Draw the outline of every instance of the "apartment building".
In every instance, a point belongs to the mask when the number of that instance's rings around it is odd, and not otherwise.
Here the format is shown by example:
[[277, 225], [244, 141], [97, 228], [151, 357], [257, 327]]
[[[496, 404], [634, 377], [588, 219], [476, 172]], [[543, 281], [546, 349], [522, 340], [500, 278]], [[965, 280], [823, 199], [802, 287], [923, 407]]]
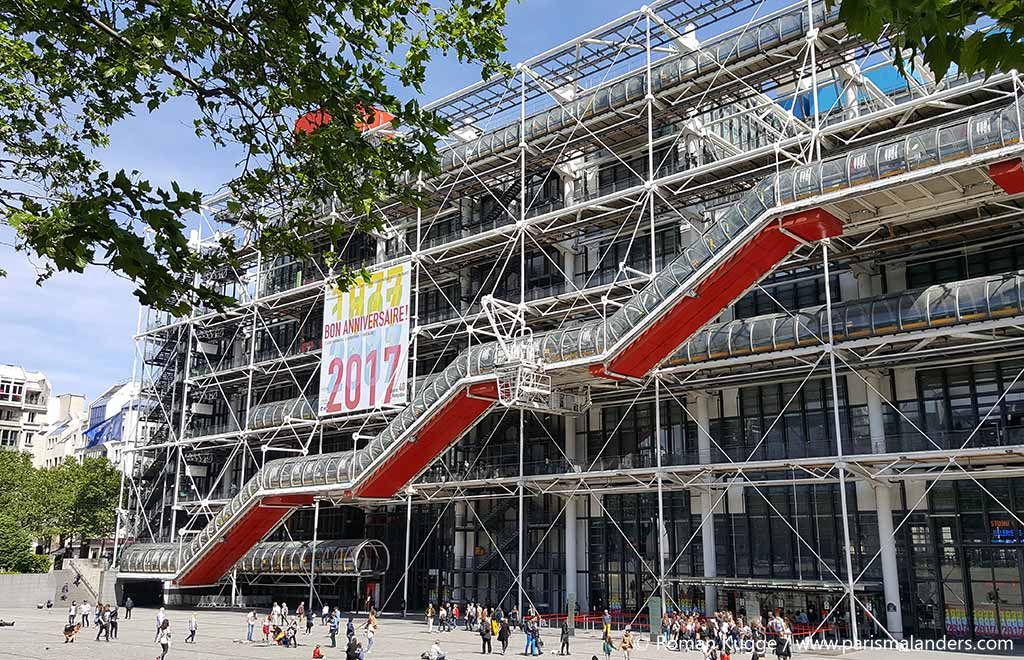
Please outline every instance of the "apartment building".
[[0, 449], [28, 452], [32, 452], [48, 424], [47, 417], [51, 386], [44, 373], [28, 371], [19, 366], [4, 364], [0, 366]]
[[[251, 259], [243, 273], [221, 273], [211, 281], [239, 302], [229, 311], [202, 310], [180, 320], [149, 312], [136, 346], [141, 394], [153, 430], [131, 450], [138, 455], [123, 492], [135, 542], [117, 555], [126, 589], [178, 598], [207, 595], [348, 603], [369, 596], [387, 610], [449, 600], [551, 612], [611, 610], [642, 629], [660, 608], [763, 612], [780, 606], [842, 636], [1024, 637], [1024, 434], [1024, 263], [1020, 81], [1016, 72], [936, 80], [921, 65], [909, 81], [893, 73], [890, 44], [864, 44], [821, 2], [762, 12], [760, 3], [660, 0], [526, 61], [509, 78], [478, 83], [430, 105], [458, 128], [443, 140], [440, 175], [419, 183], [425, 206], [387, 205], [383, 235], [353, 237], [343, 250], [347, 264], [383, 271], [407, 263], [413, 284], [408, 403], [355, 414], [321, 414], [322, 330], [331, 271], [322, 260]], [[225, 199], [208, 200], [210, 221], [225, 217]]]
[[33, 462], [36, 467], [49, 468], [58, 466], [69, 458], [74, 458], [82, 443], [82, 434], [86, 427], [85, 406], [85, 396], [76, 394], [62, 394], [50, 398], [48, 414], [48, 424], [40, 440], [36, 443], [33, 453]]

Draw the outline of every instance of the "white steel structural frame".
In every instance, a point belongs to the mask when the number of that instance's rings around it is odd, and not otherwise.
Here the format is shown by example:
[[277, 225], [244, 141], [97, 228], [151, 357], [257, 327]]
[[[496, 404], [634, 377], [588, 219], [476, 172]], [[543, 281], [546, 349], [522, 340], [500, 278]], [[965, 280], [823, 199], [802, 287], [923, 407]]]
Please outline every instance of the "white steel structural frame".
[[[560, 326], [568, 320], [589, 314], [608, 315], [618, 302], [657, 271], [657, 229], [665, 227], [688, 227], [697, 220], [691, 207], [716, 208], [728, 202], [731, 191], [744, 188], [755, 175], [818, 160], [824, 148], [834, 152], [865, 141], [865, 134], [882, 129], [896, 135], [912, 126], [932, 120], [941, 105], [976, 94], [986, 102], [1003, 98], [1017, 98], [1021, 85], [1015, 74], [999, 75], [988, 81], [972, 81], [955, 88], [923, 84], [924, 94], [906, 103], [896, 103], [883, 97], [882, 108], [861, 113], [856, 102], [857, 116], [834, 121], [830, 113], [850, 110], [839, 105], [839, 93], [831, 109], [821, 111], [818, 94], [833, 83], [818, 84], [842, 62], [845, 67], [852, 63], [862, 71], [874, 69], [888, 56], [887, 51], [847, 40], [840, 34], [828, 34], [814, 23], [815, 5], [809, 0], [806, 4], [808, 22], [802, 45], [789, 54], [775, 54], [768, 67], [781, 68], [780, 61], [794, 68], [792, 74], [777, 74], [771, 83], [755, 74], [735, 73], [729, 65], [722, 65], [704, 86], [672, 98], [660, 98], [652, 92], [652, 70], [657, 60], [682, 54], [686, 22], [714, 21], [745, 10], [754, 12], [750, 20], [734, 31], [742, 38], [764, 4], [750, 0], [740, 3], [710, 3], [698, 10], [682, 0], [662, 0], [518, 65], [514, 79], [507, 85], [492, 81], [481, 83], [432, 105], [452, 121], [473, 118], [475, 127], [482, 113], [499, 125], [517, 109], [520, 136], [526, 136], [527, 121], [537, 106], [553, 103], [572, 115], [563, 96], [568, 85], [574, 97], [579, 86], [592, 87], [611, 78], [623, 60], [642, 61], [647, 92], [632, 114], [609, 126], [593, 128], [590, 121], [573, 115], [572, 132], [563, 140], [532, 141], [521, 137], [514, 157], [489, 170], [464, 158], [461, 166], [430, 181], [417, 180], [416, 187], [431, 192], [431, 202], [424, 208], [383, 207], [379, 211], [398, 232], [399, 243], [404, 243], [410, 210], [414, 219], [414, 241], [407, 246], [417, 292], [437, 290], [453, 312], [453, 319], [434, 323], [420, 323], [421, 298], [418, 294], [414, 303], [410, 388], [416, 388], [418, 364], [425, 356], [438, 355], [430, 372], [438, 368], [448, 347], [472, 341], [475, 326], [483, 317], [474, 307], [488, 285], [492, 296], [498, 288], [502, 277], [512, 273], [512, 258], [518, 249], [518, 306], [540, 327]], [[146, 454], [162, 448], [175, 456], [174, 483], [171, 508], [170, 537], [180, 541], [200, 528], [222, 500], [213, 496], [236, 459], [249, 458], [258, 467], [269, 451], [308, 453], [315, 438], [322, 444], [325, 433], [332, 438], [351, 433], [354, 439], [366, 428], [375, 428], [395, 411], [380, 408], [371, 414], [327, 419], [286, 418], [278, 425], [259, 429], [251, 428], [251, 410], [260, 403], [280, 376], [303, 392], [315, 376], [317, 350], [293, 352], [291, 347], [280, 347], [269, 331], [279, 317], [297, 316], [300, 325], [310, 318], [323, 294], [321, 281], [303, 283], [288, 290], [266, 294], [260, 290], [265, 277], [263, 258], [254, 252], [249, 273], [233, 273], [235, 286], [243, 291], [239, 305], [226, 313], [199, 310], [187, 319], [139, 331], [135, 351], [145, 400], [154, 401], [169, 425], [177, 411], [177, 431], [169, 434], [165, 442], [154, 444], [135, 443], [132, 451]], [[649, 272], [639, 271], [622, 261], [613, 282], [590, 286], [593, 273], [580, 288], [566, 276], [568, 293], [528, 300], [527, 253], [536, 247], [563, 277], [568, 275], [544, 248], [566, 244], [571, 251], [583, 227], [605, 227], [606, 236], [629, 232], [628, 256], [646, 233], [650, 252]], [[539, 188], [530, 200], [527, 186], [539, 160], [541, 180], [558, 175], [576, 159], [584, 162], [597, 151], [607, 152], [607, 158], [630, 171], [641, 182], [594, 197], [579, 194], [575, 187], [585, 180], [568, 176], [560, 183], [580, 201], [563, 200], [563, 207], [532, 213], [534, 203], [541, 194]], [[553, 479], [534, 479], [524, 473], [524, 411], [519, 411], [519, 472], [514, 493], [519, 498], [519, 553], [514, 577], [520, 610], [528, 598], [522, 577], [530, 561], [524, 557], [525, 497], [549, 494], [572, 497], [578, 492], [631, 493], [647, 476], [627, 476], [632, 484], [620, 482], [603, 487], [586, 472]], [[451, 201], [457, 203], [468, 195], [487, 195], [515, 221], [507, 225], [428, 245], [425, 240], [435, 223], [452, 212]], [[839, 436], [835, 465], [809, 465], [801, 468], [804, 477], [789, 477], [778, 481], [792, 484], [808, 480], [825, 484], [837, 474], [839, 481], [914, 478], [919, 468], [888, 467], [860, 461], [860, 472], [848, 471]], [[158, 378], [146, 364], [147, 346], [152, 342], [169, 342], [175, 329], [184, 330], [172, 339], [177, 346], [185, 339], [184, 377], [176, 382], [169, 415], [165, 409], [155, 382]], [[662, 547], [665, 490], [700, 488], [692, 471], [663, 466], [660, 447], [652, 482], [657, 486], [659, 564], [657, 578], [658, 591], [667, 607], [665, 551]], [[656, 136], [655, 115], [668, 109], [670, 116], [679, 116], [677, 108], [690, 104], [706, 107], [718, 98], [723, 115], [689, 134], [681, 130], [669, 140]], [[186, 466], [188, 459], [202, 452], [227, 452], [229, 457], [196, 507], [179, 499], [182, 477], [197, 485]], [[243, 336], [243, 327], [249, 331], [247, 359], [241, 366], [218, 370], [205, 351], [195, 349], [204, 339], [204, 332], [222, 329], [233, 332], [232, 337]], [[442, 284], [464, 276], [458, 265], [465, 260], [491, 259], [499, 253], [474, 300], [467, 306], [451, 301]], [[739, 149], [711, 130], [736, 117], [754, 117], [759, 128], [773, 132], [774, 139], [757, 149]], [[196, 436], [188, 434], [188, 425], [195, 413], [194, 404], [218, 397], [225, 404], [236, 429]], [[706, 150], [723, 154], [682, 170], [660, 174], [660, 167], [681, 139], [704, 132]], [[837, 352], [831, 337], [824, 344], [829, 363], [836, 433], [841, 436], [837, 379], [840, 367], [856, 373]], [[855, 230], [854, 239], [869, 243], [886, 215], [880, 208], [869, 207], [863, 219], [847, 215]], [[149, 521], [145, 514], [143, 494], [146, 484], [137, 482], [139, 474], [129, 474], [121, 494], [137, 512], [134, 519]], [[663, 389], [672, 397], [672, 383], [679, 383], [670, 368], [653, 378], [656, 405], [655, 444], [661, 430], [660, 407]], [[813, 110], [813, 126], [808, 126], [788, 111], [780, 113], [781, 103], [789, 102], [794, 108], [802, 94], [809, 94]], [[850, 557], [849, 529], [844, 529], [848, 594], [851, 614], [855, 611], [854, 577]], [[202, 223], [214, 237], [224, 230], [215, 218], [223, 199], [209, 202]], [[269, 361], [256, 359], [256, 338], [261, 332], [270, 337], [276, 355]], [[502, 202], [502, 171], [518, 179], [518, 199]], [[433, 484], [425, 483], [415, 485], [421, 501], [445, 501], [445, 488], [431, 494]], [[232, 406], [227, 388], [236, 387], [243, 381], [242, 395], [245, 401], [242, 420]], [[823, 248], [826, 290], [826, 308], [831, 315], [832, 303], [829, 287], [827, 248]], [[190, 373], [197, 358], [205, 361], [211, 372], [197, 378]], [[640, 153], [646, 163], [646, 174], [634, 170], [629, 154]], [[481, 486], [471, 483], [448, 482], [448, 488], [456, 486], [468, 493]], [[407, 507], [407, 515], [410, 520], [414, 497], [411, 489], [402, 501]], [[870, 99], [880, 101], [878, 90], [862, 82]], [[840, 488], [844, 512], [844, 528], [848, 523], [845, 501], [846, 488]], [[566, 68], [565, 59], [570, 52], [575, 52], [576, 64]], [[403, 598], [408, 605], [408, 577], [403, 580]], [[659, 164], [657, 150], [669, 142], [669, 146]], [[949, 182], [962, 196], [966, 190], [960, 182]], [[643, 124], [634, 137], [628, 134], [633, 124]], [[822, 205], [830, 202], [828, 193], [816, 196]], [[190, 518], [179, 526], [179, 511], [185, 512]], [[851, 248], [849, 236], [842, 238], [842, 249]], [[384, 256], [379, 265], [393, 262], [397, 257]], [[646, 384], [642, 384], [633, 402], [640, 400]], [[932, 473], [946, 474], [930, 461]], [[559, 489], [559, 485], [574, 479], [574, 486]], [[597, 239], [584, 235], [584, 243], [597, 243]], [[128, 535], [138, 538], [142, 530], [137, 528]], [[971, 480], [973, 472], [957, 464]], [[812, 249], [794, 259], [809, 258]], [[699, 475], [702, 479], [715, 473], [710, 470]], [[787, 116], [786, 124], [771, 123]], [[899, 213], [900, 203], [896, 200], [893, 213]], [[642, 32], [642, 44], [632, 41]], [[617, 142], [616, 131], [627, 134]], [[575, 71], [576, 76], [566, 76], [564, 70]], [[744, 483], [758, 486], [744, 475]], [[692, 50], [699, 55], [703, 51], [699, 45]], [[851, 616], [855, 637], [857, 620]], [[854, 81], [851, 77], [844, 87], [844, 92]], [[502, 487], [492, 481], [487, 488]], [[800, 86], [809, 77], [809, 88]], [[241, 462], [244, 482], [245, 460]], [[490, 278], [496, 267], [499, 275]], [[580, 154], [568, 159], [567, 153]], [[614, 245], [609, 242], [604, 254]], [[321, 279], [330, 274], [320, 272]], [[889, 477], [890, 469], [898, 472]], [[143, 461], [136, 461], [139, 470]]]

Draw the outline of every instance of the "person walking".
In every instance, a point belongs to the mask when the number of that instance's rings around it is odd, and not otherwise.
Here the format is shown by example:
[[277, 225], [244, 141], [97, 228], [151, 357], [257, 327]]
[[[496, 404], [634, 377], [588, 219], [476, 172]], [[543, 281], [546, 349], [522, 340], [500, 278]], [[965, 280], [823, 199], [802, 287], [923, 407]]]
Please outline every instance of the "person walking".
[[369, 654], [373, 647], [374, 640], [377, 630], [376, 618], [371, 611], [370, 617], [364, 627], [367, 640], [367, 644], [364, 653]]
[[611, 656], [615, 649], [610, 633], [606, 632], [603, 636], [602, 641], [602, 651], [606, 660], [611, 660]]
[[350, 644], [355, 635], [355, 629], [353, 619], [353, 617], [349, 617], [346, 626], [346, 638]]
[[489, 621], [484, 618], [480, 618], [479, 632], [482, 642], [482, 647], [481, 654], [491, 654], [492, 652], [491, 640], [492, 634], [492, 628]]
[[257, 620], [257, 616], [254, 610], [250, 610], [246, 617], [246, 625], [247, 629], [246, 636], [246, 642], [253, 642], [253, 635], [255, 627]]
[[159, 639], [164, 622], [167, 620], [165, 610], [162, 606], [156, 614], [156, 634], [154, 640], [155, 642]]
[[77, 620], [78, 614], [78, 606], [77, 602], [73, 600], [71, 604], [68, 609], [68, 626], [74, 626]]
[[631, 627], [627, 625], [620, 643], [620, 649], [623, 654], [623, 660], [630, 660], [632, 649], [633, 651], [634, 643], [633, 636], [631, 631]]
[[559, 655], [570, 655], [569, 642], [571, 628], [569, 624], [568, 616], [562, 623], [560, 637], [560, 648]]
[[339, 615], [335, 612], [333, 616], [330, 618], [329, 627], [329, 633], [331, 640], [331, 648], [337, 648], [336, 638], [340, 625], [340, 620]]
[[81, 620], [81, 624], [83, 628], [90, 626], [89, 618], [90, 619], [91, 608], [88, 601], [82, 601], [84, 602], [80, 605], [79, 612]]
[[314, 625], [314, 617], [312, 611], [306, 618], [306, 622], [305, 633], [306, 635], [310, 634]]
[[116, 640], [118, 637], [118, 609], [116, 606], [110, 608], [109, 621], [109, 634]]
[[110, 642], [110, 615], [109, 606], [98, 609], [97, 629], [96, 641], [99, 641], [101, 635], [105, 635], [105, 641]]
[[157, 660], [165, 660], [168, 652], [171, 638], [171, 634], [169, 622], [165, 617], [158, 632], [156, 641], [161, 645], [161, 654], [157, 656]]
[[305, 607], [304, 601], [301, 601], [295, 611], [296, 616], [299, 624], [303, 623], [306, 616]]
[[602, 634], [610, 637], [611, 633], [611, 626], [612, 620], [608, 609], [605, 609], [602, 616]]
[[329, 606], [325, 603], [322, 608], [321, 615], [321, 625], [327, 626], [328, 620], [330, 612]]
[[428, 626], [428, 634], [433, 634], [433, 624], [435, 612], [432, 603], [429, 603], [425, 612], [425, 616], [426, 622]]
[[124, 602], [125, 612], [125, 620], [131, 619], [134, 603], [132, 598], [129, 595]]
[[501, 644], [501, 655], [505, 655], [508, 647], [511, 631], [508, 619], [506, 618], [502, 618], [499, 624], [498, 639]]
[[524, 628], [526, 635], [526, 639], [524, 651], [524, 655], [529, 655], [531, 656], [540, 655], [538, 644], [539, 630], [533, 620], [527, 620], [525, 623]]
[[187, 643], [194, 643], [197, 630], [197, 615], [193, 612], [190, 617], [188, 622], [188, 626], [189, 634], [184, 641]]

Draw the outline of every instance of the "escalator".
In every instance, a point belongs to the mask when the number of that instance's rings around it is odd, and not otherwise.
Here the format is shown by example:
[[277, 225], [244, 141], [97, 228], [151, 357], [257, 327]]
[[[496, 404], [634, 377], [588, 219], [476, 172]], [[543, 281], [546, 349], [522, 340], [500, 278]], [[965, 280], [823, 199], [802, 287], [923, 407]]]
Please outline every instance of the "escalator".
[[[534, 336], [534, 347], [548, 374], [584, 365], [595, 378], [642, 378], [801, 245], [842, 234], [842, 222], [822, 208], [806, 207], [805, 198], [832, 193], [834, 200], [870, 189], [897, 175], [917, 181], [947, 175], [958, 167], [975, 168], [989, 160], [1005, 163], [1020, 159], [1019, 108], [1014, 104], [955, 122], [927, 129], [767, 177], [756, 184], [686, 250], [651, 279], [647, 285], [610, 316]], [[339, 495], [353, 500], [391, 498], [484, 415], [497, 400], [497, 375], [501, 354], [496, 343], [473, 345], [418, 387], [412, 402], [364, 447], [356, 451], [285, 458], [267, 462], [213, 520], [186, 544], [137, 544], [126, 549], [119, 565], [128, 574], [159, 573], [185, 586], [214, 583], [293, 508], [309, 504], [316, 495]], [[1009, 191], [1010, 187], [993, 174], [993, 179]]]

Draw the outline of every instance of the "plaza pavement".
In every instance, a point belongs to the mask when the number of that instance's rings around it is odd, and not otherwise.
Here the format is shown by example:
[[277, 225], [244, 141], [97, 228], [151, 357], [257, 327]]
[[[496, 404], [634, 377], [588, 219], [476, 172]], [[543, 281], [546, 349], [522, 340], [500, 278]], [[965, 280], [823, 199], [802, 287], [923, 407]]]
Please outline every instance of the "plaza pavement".
[[[17, 623], [12, 627], [0, 627], [0, 660], [28, 658], [54, 660], [151, 660], [160, 654], [160, 646], [154, 643], [155, 610], [136, 608], [132, 619], [120, 621], [119, 639], [111, 642], [95, 641], [96, 627], [84, 628], [74, 644], [63, 644], [62, 628], [66, 620], [65, 610], [7, 609], [0, 604], [0, 619]], [[344, 659], [343, 648], [331, 649], [325, 627], [317, 624], [308, 637], [300, 631], [298, 649], [287, 649], [261, 643], [245, 643], [245, 613], [197, 609], [199, 625], [196, 644], [184, 644], [190, 610], [168, 610], [173, 636], [167, 660], [213, 660], [228, 658], [297, 660], [311, 658], [313, 646], [319, 642], [327, 660]], [[480, 659], [480, 637], [476, 634], [460, 630], [440, 635], [429, 635], [421, 619], [394, 619], [384, 616], [369, 659], [388, 660], [417, 660], [435, 638], [439, 639], [450, 660]], [[793, 656], [798, 659], [834, 658], [840, 655], [856, 660], [893, 660], [894, 655], [923, 660], [960, 660], [994, 657], [994, 653], [959, 653], [927, 651], [897, 654], [893, 651], [872, 649], [842, 653], [838, 650], [818, 651], [799, 651]], [[572, 657], [588, 660], [595, 654], [603, 660], [598, 635], [592, 631], [578, 631], [572, 643]], [[695, 651], [677, 652], [651, 646], [635, 650], [632, 660], [701, 660], [701, 654]], [[545, 641], [545, 657], [558, 656], [558, 630], [548, 630], [541, 636]], [[522, 657], [524, 638], [521, 633], [514, 633], [508, 654]], [[734, 660], [749, 660], [749, 654], [745, 653]], [[344, 625], [338, 643], [344, 642]], [[500, 650], [500, 644], [494, 639], [493, 646]], [[355, 617], [357, 627], [364, 618]], [[612, 656], [621, 659], [621, 652]], [[255, 636], [262, 637], [258, 628]]]

